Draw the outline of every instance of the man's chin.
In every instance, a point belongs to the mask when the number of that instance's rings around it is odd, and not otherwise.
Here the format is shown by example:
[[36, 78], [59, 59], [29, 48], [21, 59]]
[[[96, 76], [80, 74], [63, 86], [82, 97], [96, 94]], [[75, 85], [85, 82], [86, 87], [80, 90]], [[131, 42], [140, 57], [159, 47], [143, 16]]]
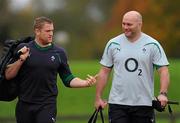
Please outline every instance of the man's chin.
[[125, 33], [125, 35], [127, 38], [131, 37], [131, 34], [129, 33]]
[[52, 40], [48, 40], [48, 43], [52, 43]]

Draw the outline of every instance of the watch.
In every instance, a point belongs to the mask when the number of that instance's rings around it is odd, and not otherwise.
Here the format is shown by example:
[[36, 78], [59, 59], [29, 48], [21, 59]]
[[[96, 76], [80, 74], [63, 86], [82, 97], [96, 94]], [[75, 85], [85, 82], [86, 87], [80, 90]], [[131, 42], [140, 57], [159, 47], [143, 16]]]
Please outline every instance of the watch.
[[163, 95], [167, 97], [167, 92], [160, 92], [160, 95]]

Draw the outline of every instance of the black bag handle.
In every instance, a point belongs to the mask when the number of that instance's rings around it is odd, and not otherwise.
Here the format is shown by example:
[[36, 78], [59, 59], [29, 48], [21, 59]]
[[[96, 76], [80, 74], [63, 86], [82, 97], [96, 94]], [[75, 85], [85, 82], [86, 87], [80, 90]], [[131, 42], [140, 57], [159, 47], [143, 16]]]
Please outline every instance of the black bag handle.
[[104, 123], [104, 118], [101, 106], [99, 109], [95, 109], [94, 113], [93, 113], [88, 122], [89, 123], [96, 123], [98, 114], [100, 111], [100, 115], [102, 123]]
[[94, 123], [94, 119], [97, 119], [98, 110], [95, 110], [91, 117], [90, 118], [88, 122], [89, 123]]

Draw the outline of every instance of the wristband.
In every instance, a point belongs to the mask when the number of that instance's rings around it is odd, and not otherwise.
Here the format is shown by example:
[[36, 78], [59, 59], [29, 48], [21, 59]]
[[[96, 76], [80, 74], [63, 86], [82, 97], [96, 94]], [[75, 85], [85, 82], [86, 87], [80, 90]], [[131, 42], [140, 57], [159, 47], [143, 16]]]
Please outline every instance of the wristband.
[[167, 92], [160, 92], [160, 95], [163, 95], [167, 97]]

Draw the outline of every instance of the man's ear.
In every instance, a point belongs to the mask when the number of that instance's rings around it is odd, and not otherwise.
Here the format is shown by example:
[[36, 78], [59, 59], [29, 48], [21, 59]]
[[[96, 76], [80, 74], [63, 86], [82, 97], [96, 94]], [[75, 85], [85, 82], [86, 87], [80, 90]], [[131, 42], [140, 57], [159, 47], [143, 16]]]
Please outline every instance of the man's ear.
[[40, 30], [38, 29], [36, 29], [34, 30], [36, 35], [39, 35], [40, 34]]

